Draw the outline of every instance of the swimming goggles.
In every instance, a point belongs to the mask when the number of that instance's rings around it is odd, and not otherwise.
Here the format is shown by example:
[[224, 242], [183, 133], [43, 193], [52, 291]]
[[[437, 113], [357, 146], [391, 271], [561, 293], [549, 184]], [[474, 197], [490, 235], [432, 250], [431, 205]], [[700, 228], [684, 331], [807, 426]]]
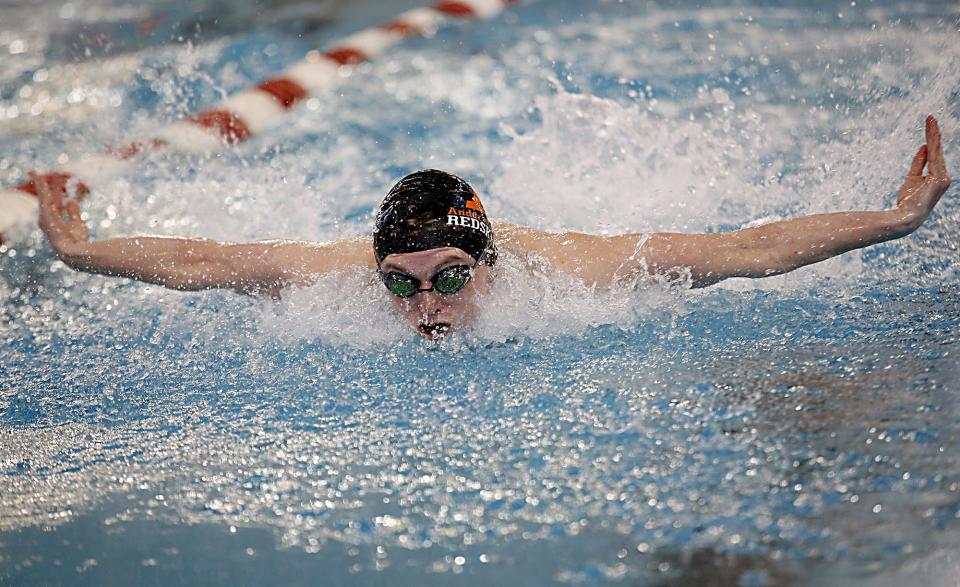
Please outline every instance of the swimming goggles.
[[432, 288], [420, 288], [422, 282], [414, 277], [402, 273], [392, 272], [384, 273], [380, 272], [381, 279], [391, 293], [401, 298], [408, 298], [422, 292], [436, 291], [443, 294], [455, 294], [464, 288], [473, 276], [473, 268], [463, 265], [445, 268], [437, 272], [430, 280]]

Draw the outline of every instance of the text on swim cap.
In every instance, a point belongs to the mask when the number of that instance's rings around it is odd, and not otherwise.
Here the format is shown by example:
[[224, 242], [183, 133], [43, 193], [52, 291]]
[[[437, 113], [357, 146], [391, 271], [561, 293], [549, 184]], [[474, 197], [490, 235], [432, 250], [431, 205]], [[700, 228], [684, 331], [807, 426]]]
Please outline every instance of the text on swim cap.
[[478, 230], [486, 236], [490, 238], [490, 229], [486, 223], [476, 218], [458, 215], [448, 214], [447, 219], [447, 225], [463, 226]]

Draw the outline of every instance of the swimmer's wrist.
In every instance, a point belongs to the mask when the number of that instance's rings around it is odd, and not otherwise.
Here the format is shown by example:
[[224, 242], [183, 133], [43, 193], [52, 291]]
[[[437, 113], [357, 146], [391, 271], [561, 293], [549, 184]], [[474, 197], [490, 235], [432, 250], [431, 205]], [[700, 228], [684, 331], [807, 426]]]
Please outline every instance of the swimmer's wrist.
[[82, 259], [86, 259], [90, 257], [89, 242], [80, 242], [68, 239], [64, 239], [54, 245], [54, 249], [58, 257], [63, 262], [71, 266]]
[[883, 229], [895, 238], [908, 235], [916, 230], [926, 220], [927, 214], [923, 211], [915, 207], [899, 206], [884, 211]]

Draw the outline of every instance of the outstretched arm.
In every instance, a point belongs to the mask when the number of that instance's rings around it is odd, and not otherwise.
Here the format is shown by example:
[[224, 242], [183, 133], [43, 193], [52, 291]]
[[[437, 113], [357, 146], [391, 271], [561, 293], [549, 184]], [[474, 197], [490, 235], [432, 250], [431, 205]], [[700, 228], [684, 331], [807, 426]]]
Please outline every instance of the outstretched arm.
[[314, 243], [283, 241], [268, 241], [248, 243], [227, 243], [203, 239], [152, 237], [137, 237], [90, 241], [77, 203], [65, 201], [61, 190], [53, 189], [42, 177], [34, 177], [40, 200], [39, 224], [59, 257], [68, 265], [76, 270], [128, 278], [182, 290], [228, 288], [249, 294], [268, 294], [276, 297], [284, 286], [310, 284], [319, 274], [346, 269], [352, 266], [374, 266], [370, 240], [364, 238], [327, 243]]
[[896, 206], [890, 210], [820, 214], [792, 219], [735, 231], [707, 234], [657, 233], [646, 236], [638, 234], [604, 237], [576, 233], [550, 234], [518, 228], [507, 231], [508, 239], [512, 238], [541, 253], [557, 267], [580, 277], [587, 283], [602, 285], [644, 271], [655, 274], [689, 275], [694, 287], [704, 287], [732, 277], [764, 277], [781, 274], [850, 251], [910, 234], [921, 225], [950, 185], [943, 154], [940, 133], [936, 120], [930, 115], [926, 121], [926, 144], [918, 150], [899, 193]]

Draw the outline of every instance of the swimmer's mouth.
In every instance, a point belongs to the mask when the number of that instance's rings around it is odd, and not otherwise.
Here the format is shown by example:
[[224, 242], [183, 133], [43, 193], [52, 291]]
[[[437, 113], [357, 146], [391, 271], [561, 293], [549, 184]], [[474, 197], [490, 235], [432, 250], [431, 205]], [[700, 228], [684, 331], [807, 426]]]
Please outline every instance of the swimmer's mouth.
[[427, 324], [423, 323], [418, 326], [418, 331], [425, 336], [435, 339], [441, 338], [451, 331], [451, 325], [448, 323], [444, 323], [440, 322], [440, 323]]

